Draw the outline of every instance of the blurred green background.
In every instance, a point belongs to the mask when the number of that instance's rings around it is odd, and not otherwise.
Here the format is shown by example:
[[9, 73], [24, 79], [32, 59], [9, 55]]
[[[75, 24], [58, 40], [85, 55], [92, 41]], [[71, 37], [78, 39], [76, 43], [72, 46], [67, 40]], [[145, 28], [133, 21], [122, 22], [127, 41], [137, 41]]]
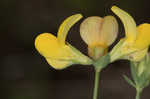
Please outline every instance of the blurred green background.
[[[69, 34], [66, 40], [82, 52], [87, 55], [87, 46], [81, 39], [79, 32], [79, 26], [83, 19], [89, 16], [97, 16], [114, 15], [110, 9], [112, 5], [116, 5], [121, 8], [125, 10], [133, 16], [138, 24], [146, 22], [150, 22], [150, 5], [149, 7], [150, 1], [148, 0], [0, 0], [0, 40], [1, 44], [0, 51], [0, 99], [92, 99], [93, 84], [94, 76], [94, 70], [92, 66], [88, 66], [74, 65], [64, 70], [60, 71], [55, 70], [49, 66], [42, 56], [35, 50], [34, 45], [34, 40], [37, 35], [43, 32], [48, 32], [52, 33], [56, 35], [58, 27], [65, 18], [73, 14], [79, 13], [83, 14], [84, 18], [79, 22], [71, 29]], [[125, 74], [130, 76], [129, 65], [128, 61], [121, 60], [123, 61], [118, 61], [111, 64], [105, 69], [101, 72], [100, 92], [99, 99], [134, 99], [135, 95], [135, 90], [125, 82], [125, 81], [121, 75]], [[118, 39], [115, 43], [119, 40], [119, 38], [124, 36], [124, 31], [123, 26], [117, 16], [117, 19], [120, 26], [119, 31], [119, 35]], [[150, 97], [149, 90], [150, 92], [150, 87], [145, 89], [142, 95], [141, 99], [149, 99]]]

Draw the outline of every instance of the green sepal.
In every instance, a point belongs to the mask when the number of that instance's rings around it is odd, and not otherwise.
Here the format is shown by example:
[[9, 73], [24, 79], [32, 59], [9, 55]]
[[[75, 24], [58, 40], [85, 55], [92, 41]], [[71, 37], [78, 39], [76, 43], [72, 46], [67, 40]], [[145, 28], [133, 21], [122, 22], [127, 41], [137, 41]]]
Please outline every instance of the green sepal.
[[139, 83], [138, 81], [139, 86], [144, 88], [146, 86], [149, 84], [149, 80], [148, 82], [149, 78], [148, 80], [149, 77], [150, 76], [145, 73], [142, 73], [139, 77]]
[[110, 62], [110, 56], [111, 55], [107, 54], [106, 55], [101, 57], [96, 61], [92, 64], [96, 67], [94, 68], [101, 69], [102, 69], [106, 67]]
[[143, 59], [142, 62], [140, 63], [143, 63], [138, 65], [143, 65], [144, 66], [144, 70], [140, 76], [139, 75], [140, 80], [139, 84], [141, 84], [139, 85], [143, 87], [143, 88], [148, 86], [150, 83], [150, 62], [149, 57], [145, 57], [144, 61]]
[[113, 48], [110, 53], [110, 61], [113, 62], [115, 61], [123, 58], [123, 54], [121, 50], [125, 39], [121, 39]]
[[135, 67], [137, 66], [137, 64], [133, 62], [130, 62], [130, 65], [131, 75], [133, 79], [137, 86], [138, 82], [139, 84], [139, 79], [137, 73], [137, 71]]
[[143, 88], [147, 87], [150, 83], [150, 80], [148, 78], [147, 81], [145, 81], [144, 85], [143, 83]]
[[132, 87], [136, 88], [136, 86], [134, 82], [125, 75], [123, 75], [124, 78]]
[[77, 49], [70, 44], [68, 43], [66, 44], [70, 47], [74, 54], [75, 58], [74, 60], [70, 60], [74, 63], [77, 64], [87, 65], [91, 65], [93, 62], [94, 61], [87, 56], [82, 53]]
[[[150, 61], [149, 57], [145, 57], [144, 59], [139, 62], [131, 62], [131, 66], [129, 67], [131, 67], [131, 71], [132, 77], [134, 80], [136, 84], [136, 86], [139, 86], [137, 87], [143, 88], [147, 87], [150, 83]], [[141, 67], [142, 65], [144, 69], [143, 68], [141, 72]]]
[[146, 87], [150, 84], [150, 80], [148, 79], [147, 78], [147, 77], [142, 76], [139, 78], [140, 80], [138, 84], [141, 88], [145, 88]]

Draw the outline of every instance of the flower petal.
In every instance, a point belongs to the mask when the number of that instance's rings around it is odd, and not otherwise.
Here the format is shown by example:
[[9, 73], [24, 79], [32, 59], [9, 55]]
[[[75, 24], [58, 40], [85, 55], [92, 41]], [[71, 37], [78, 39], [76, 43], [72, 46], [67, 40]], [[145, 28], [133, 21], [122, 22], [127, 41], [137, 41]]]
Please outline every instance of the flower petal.
[[121, 20], [123, 22], [125, 29], [126, 37], [127, 41], [132, 43], [136, 40], [136, 36], [138, 32], [137, 31], [136, 24], [133, 18], [131, 17], [133, 16], [131, 16], [126, 12], [119, 8], [115, 6], [114, 5], [111, 9]]
[[37, 50], [38, 50], [40, 54], [47, 58], [60, 59], [68, 59], [73, 56], [72, 51], [69, 47], [70, 46], [64, 45], [65, 46], [60, 46], [60, 43], [59, 43], [57, 38], [53, 35], [49, 33], [43, 33], [38, 36], [37, 37], [35, 40], [35, 46]]
[[57, 36], [59, 42], [64, 45], [65, 44], [65, 40], [70, 28], [78, 21], [82, 18], [82, 15], [80, 14], [76, 14], [74, 15], [73, 15], [64, 20], [64, 22], [60, 25]]
[[[50, 59], [52, 60], [51, 65], [52, 63], [55, 64], [54, 60], [55, 61], [59, 60], [64, 61], [69, 61], [70, 64], [70, 62], [74, 63], [78, 63], [88, 65], [86, 64], [91, 64], [91, 60], [86, 56], [76, 49], [69, 44], [63, 45], [65, 46], [60, 46], [60, 45], [56, 37], [49, 33], [42, 33], [44, 34], [40, 34], [35, 40], [35, 46], [37, 50], [38, 50], [40, 54], [44, 56], [46, 59]], [[61, 63], [63, 63], [62, 61]]]
[[53, 68], [58, 69], [63, 69], [67, 67], [72, 64], [70, 61], [57, 60], [53, 59], [47, 58], [46, 59], [50, 66], [51, 65]]
[[139, 48], [137, 49], [142, 49], [148, 47], [150, 44], [150, 24], [146, 23], [139, 25], [138, 28], [138, 32], [139, 32], [137, 36], [136, 43], [135, 41], [134, 47]]
[[60, 49], [59, 51], [60, 47], [56, 37], [53, 35], [49, 33], [43, 33], [39, 35], [38, 35], [35, 40], [35, 45], [36, 49], [40, 52], [39, 53], [45, 57], [53, 57], [54, 58], [59, 55], [60, 51]]
[[103, 21], [104, 19], [102, 26], [100, 37], [100, 41], [102, 42], [106, 42], [105, 43], [108, 47], [110, 45], [116, 40], [118, 32], [118, 24], [116, 20], [113, 16], [108, 16], [104, 17]]
[[148, 48], [145, 48], [145, 49], [137, 51], [133, 53], [129, 54], [128, 59], [132, 61], [141, 61], [146, 55], [148, 51]]
[[86, 18], [81, 24], [80, 27], [80, 34], [85, 43], [90, 46], [97, 45], [103, 45], [105, 44], [101, 44], [99, 43], [103, 43], [105, 42], [101, 42], [100, 39], [100, 34], [102, 26], [103, 20], [103, 18], [97, 16], [94, 16]]

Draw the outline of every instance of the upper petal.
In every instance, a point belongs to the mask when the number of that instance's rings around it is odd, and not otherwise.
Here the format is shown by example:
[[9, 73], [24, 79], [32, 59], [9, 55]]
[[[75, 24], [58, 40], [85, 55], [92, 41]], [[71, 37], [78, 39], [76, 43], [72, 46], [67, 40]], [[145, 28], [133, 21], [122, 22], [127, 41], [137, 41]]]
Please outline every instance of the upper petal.
[[116, 39], [118, 34], [118, 24], [115, 18], [116, 17], [110, 16], [105, 16], [104, 19], [102, 27], [100, 37], [100, 41], [102, 42], [106, 42], [104, 43], [108, 46], [112, 44]]
[[76, 14], [74, 15], [73, 15], [64, 20], [64, 22], [60, 25], [57, 36], [58, 40], [60, 43], [61, 44], [65, 45], [63, 44], [65, 44], [65, 40], [68, 33], [68, 32], [73, 25], [82, 18], [82, 15], [80, 14]]
[[101, 42], [100, 39], [100, 34], [103, 22], [103, 18], [97, 16], [94, 16], [86, 18], [81, 24], [80, 27], [80, 34], [85, 43], [90, 46], [95, 45], [99, 45], [97, 44], [101, 45], [105, 45], [103, 43], [105, 42]]
[[136, 40], [136, 36], [138, 32], [137, 31], [136, 24], [133, 18], [131, 17], [133, 16], [131, 16], [126, 12], [119, 8], [115, 6], [114, 6], [110, 9], [120, 18], [124, 25], [126, 36], [127, 41], [132, 43]]
[[107, 16], [103, 18], [96, 16], [91, 16], [93, 17], [89, 17], [83, 21], [80, 27], [80, 34], [83, 40], [90, 46], [97, 45], [108, 46], [112, 44], [115, 40], [117, 36], [118, 32], [118, 25], [116, 19], [112, 16]]

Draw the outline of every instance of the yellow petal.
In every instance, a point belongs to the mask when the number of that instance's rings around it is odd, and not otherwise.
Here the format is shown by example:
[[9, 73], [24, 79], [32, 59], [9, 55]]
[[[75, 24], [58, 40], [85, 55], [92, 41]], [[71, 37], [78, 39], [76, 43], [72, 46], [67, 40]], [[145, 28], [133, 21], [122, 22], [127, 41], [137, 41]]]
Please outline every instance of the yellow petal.
[[121, 20], [124, 25], [126, 36], [127, 41], [132, 43], [136, 40], [136, 36], [138, 32], [137, 31], [136, 24], [133, 18], [131, 17], [133, 16], [131, 16], [126, 12], [119, 8], [115, 6], [114, 5], [111, 9]]
[[60, 45], [57, 38], [53, 35], [49, 33], [44, 33], [39, 35], [38, 35], [36, 39], [35, 40], [35, 46], [37, 50], [38, 50], [40, 54], [47, 58], [60, 59], [65, 59], [71, 57], [72, 53], [72, 52], [68, 46], [67, 45], [61, 46]]
[[128, 59], [132, 61], [141, 61], [146, 55], [148, 51], [148, 48], [145, 48], [145, 49], [137, 51], [133, 53], [129, 54]]
[[94, 16], [86, 18], [81, 24], [80, 27], [80, 34], [82, 38], [85, 42], [86, 44], [91, 46], [94, 45], [100, 45], [98, 44], [103, 45], [104, 45], [106, 44], [102, 44], [105, 42], [101, 42], [100, 39], [100, 34], [102, 26], [103, 20], [103, 18], [97, 16]]
[[134, 47], [139, 48], [137, 49], [142, 49], [148, 47], [150, 44], [150, 24], [146, 23], [144, 24], [142, 24], [137, 27], [139, 28], [137, 28], [139, 33], [138, 33], [136, 41], [134, 45]]
[[70, 61], [57, 60], [53, 59], [47, 58], [46, 59], [50, 66], [51, 65], [53, 68], [58, 69], [63, 69], [67, 67], [72, 64]]
[[65, 44], [65, 40], [68, 33], [71, 27], [78, 21], [82, 18], [82, 15], [80, 14], [76, 14], [74, 15], [73, 15], [64, 20], [64, 21], [60, 26], [59, 28], [57, 37], [59, 42], [64, 45]]
[[48, 56], [54, 57], [58, 56], [59, 52], [60, 54], [60, 49], [59, 51], [60, 47], [56, 37], [53, 35], [49, 33], [43, 33], [39, 35], [38, 35], [35, 40], [35, 45], [36, 49], [40, 52], [39, 53], [45, 57], [50, 57]]
[[100, 40], [101, 42], [105, 42], [105, 43], [108, 47], [110, 45], [116, 40], [118, 32], [118, 24], [116, 20], [113, 16], [107, 16], [105, 17], [104, 17], [101, 31], [100, 36]]

